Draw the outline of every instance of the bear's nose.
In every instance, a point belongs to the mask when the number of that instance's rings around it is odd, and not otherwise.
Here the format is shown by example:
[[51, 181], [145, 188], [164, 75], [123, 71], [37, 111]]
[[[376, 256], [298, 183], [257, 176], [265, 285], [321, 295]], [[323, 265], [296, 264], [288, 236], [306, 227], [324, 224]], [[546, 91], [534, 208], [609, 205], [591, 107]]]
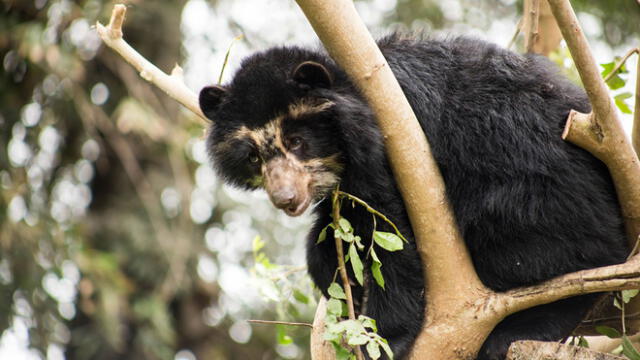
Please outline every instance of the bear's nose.
[[272, 202], [276, 207], [281, 209], [286, 208], [293, 204], [295, 197], [295, 191], [290, 188], [282, 188], [284, 189], [279, 189], [271, 194]]

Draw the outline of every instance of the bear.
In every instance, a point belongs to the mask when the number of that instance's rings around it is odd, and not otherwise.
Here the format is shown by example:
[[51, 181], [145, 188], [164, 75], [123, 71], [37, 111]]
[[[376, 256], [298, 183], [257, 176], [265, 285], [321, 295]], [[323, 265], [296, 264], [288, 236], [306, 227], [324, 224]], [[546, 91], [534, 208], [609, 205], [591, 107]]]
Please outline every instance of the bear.
[[[447, 194], [458, 225], [481, 281], [492, 290], [502, 291], [538, 283], [566, 273], [624, 262], [629, 251], [616, 193], [606, 166], [586, 151], [560, 139], [570, 109], [589, 113], [590, 105], [584, 91], [561, 75], [555, 65], [540, 55], [518, 54], [481, 40], [462, 36], [438, 39], [395, 33], [378, 40], [378, 45], [403, 90], [429, 142], [445, 183]], [[379, 252], [386, 289], [376, 286], [368, 276], [363, 288], [354, 282], [353, 292], [357, 310], [377, 320], [379, 334], [388, 340], [397, 360], [407, 356], [423, 324], [425, 307], [423, 272], [410, 223], [387, 158], [382, 135], [370, 107], [344, 71], [323, 50], [289, 46], [260, 51], [244, 59], [231, 81], [221, 86], [207, 86], [198, 94], [201, 111], [212, 121], [206, 140], [209, 156], [217, 173], [228, 183], [247, 190], [265, 189], [273, 205], [294, 217], [311, 207], [315, 220], [307, 238], [308, 273], [325, 297], [337, 268], [335, 241], [316, 242], [322, 229], [331, 222], [331, 191], [336, 188], [360, 198], [392, 220], [408, 241], [401, 252]], [[491, 333], [478, 353], [478, 360], [503, 359], [511, 342], [518, 340], [557, 341], [569, 335], [598, 298], [597, 293], [566, 299], [507, 316]], [[349, 220], [366, 245], [373, 228], [372, 215], [361, 207], [343, 206], [342, 216]], [[393, 231], [387, 224], [377, 223], [377, 231]], [[334, 240], [330, 228], [326, 239]]]

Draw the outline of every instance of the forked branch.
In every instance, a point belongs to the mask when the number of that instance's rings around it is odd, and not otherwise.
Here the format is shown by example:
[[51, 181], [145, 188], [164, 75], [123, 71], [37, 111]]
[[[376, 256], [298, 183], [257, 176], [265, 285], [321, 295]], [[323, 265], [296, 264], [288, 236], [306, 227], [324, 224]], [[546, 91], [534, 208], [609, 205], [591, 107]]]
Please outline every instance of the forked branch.
[[608, 167], [614, 182], [625, 221], [630, 247], [635, 246], [635, 241], [640, 231], [640, 162], [630, 142], [623, 129], [614, 104], [610, 96], [606, 85], [603, 80], [586, 38], [579, 24], [576, 16], [568, 0], [548, 0], [550, 7], [560, 27], [592, 106], [592, 113], [582, 115], [575, 113], [571, 115], [563, 134], [563, 138], [585, 149], [604, 162]]

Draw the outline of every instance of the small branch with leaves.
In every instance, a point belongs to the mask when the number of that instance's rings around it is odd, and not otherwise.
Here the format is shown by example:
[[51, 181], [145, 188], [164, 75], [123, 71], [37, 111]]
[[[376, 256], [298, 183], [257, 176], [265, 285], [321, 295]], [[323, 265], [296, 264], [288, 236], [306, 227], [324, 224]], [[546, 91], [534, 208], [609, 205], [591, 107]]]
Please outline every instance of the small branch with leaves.
[[[332, 215], [333, 221], [322, 230], [318, 239], [318, 243], [326, 240], [328, 228], [332, 229], [335, 242], [338, 265], [337, 271], [340, 275], [342, 286], [335, 281], [331, 283], [327, 291], [330, 297], [326, 304], [327, 309], [324, 321], [325, 328], [324, 339], [331, 342], [339, 358], [352, 356], [350, 349], [343, 347], [345, 343], [353, 348], [353, 354], [358, 359], [364, 359], [360, 346], [365, 346], [370, 359], [380, 359], [382, 349], [390, 359], [394, 357], [386, 340], [378, 335], [375, 320], [362, 314], [356, 316], [350, 278], [345, 263], [350, 263], [357, 284], [365, 288], [370, 285], [365, 282], [364, 265], [359, 253], [365, 251], [365, 247], [360, 236], [354, 234], [354, 229], [348, 220], [340, 215], [342, 199], [350, 200], [354, 206], [358, 205], [362, 206], [373, 215], [373, 225], [372, 240], [366, 255], [365, 260], [371, 259], [371, 273], [377, 285], [384, 289], [385, 284], [381, 269], [382, 264], [375, 251], [375, 244], [388, 251], [397, 251], [403, 248], [402, 236], [394, 223], [381, 213], [362, 200], [352, 195], [336, 189], [332, 195]], [[381, 218], [396, 230], [396, 234], [376, 231], [376, 216]], [[349, 320], [340, 320], [346, 314], [342, 306], [346, 304], [346, 312]], [[346, 256], [343, 249], [344, 243], [348, 244], [348, 251]], [[362, 299], [362, 308], [366, 305], [366, 299]]]

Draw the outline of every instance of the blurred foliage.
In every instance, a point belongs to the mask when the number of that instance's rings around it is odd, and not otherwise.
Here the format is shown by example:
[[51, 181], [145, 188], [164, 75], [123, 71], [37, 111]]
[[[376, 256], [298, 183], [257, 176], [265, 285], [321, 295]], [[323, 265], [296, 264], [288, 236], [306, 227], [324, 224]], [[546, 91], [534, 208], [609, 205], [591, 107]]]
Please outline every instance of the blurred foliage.
[[[314, 307], [308, 277], [303, 276], [305, 227], [309, 219], [291, 219], [273, 210], [263, 193], [246, 194], [220, 184], [208, 165], [202, 137], [204, 124], [140, 78], [133, 69], [109, 49], [104, 49], [91, 26], [98, 20], [107, 22], [115, 0], [3, 0], [0, 13], [0, 268], [0, 358], [11, 344], [30, 349], [33, 359], [245, 359], [308, 358], [308, 328], [247, 324], [247, 318], [311, 322]], [[292, 4], [280, 2], [218, 0], [214, 1], [130, 1], [124, 31], [127, 41], [161, 69], [170, 70], [176, 62], [187, 64], [187, 77], [214, 83], [223, 61], [198, 65], [194, 62], [210, 61], [212, 51], [221, 61], [233, 38], [242, 33], [246, 38], [233, 47], [225, 77], [238, 65], [239, 54], [289, 39], [311, 39], [310, 30]], [[438, 2], [427, 0], [369, 0], [357, 3], [370, 22], [432, 30], [462, 26], [486, 30], [496, 18], [517, 18], [517, 2], [504, 0]], [[638, 34], [636, 2], [576, 2], [603, 23], [604, 38], [615, 46]], [[184, 24], [180, 15], [191, 4], [191, 15], [202, 14], [204, 8], [218, 20], [204, 20], [198, 29], [206, 35], [187, 37], [185, 28], [196, 28], [195, 22]], [[276, 9], [269, 16], [240, 17], [259, 5]], [[259, 233], [264, 241], [257, 248], [251, 242]], [[288, 26], [273, 27], [275, 21]]]
[[[506, 18], [516, 18], [522, 15], [523, 4], [524, 0], [465, 0], [444, 2], [433, 0], [397, 0], [397, 6], [387, 16], [387, 23], [399, 23], [412, 29], [428, 30], [448, 29], [453, 28], [461, 23], [469, 24], [476, 28], [483, 29], [489, 28], [495, 19]], [[640, 16], [640, 5], [637, 1], [619, 0], [603, 1], [573, 0], [571, 2], [576, 12], [585, 14], [596, 21], [602, 30], [598, 32], [597, 40], [602, 40], [613, 47], [625, 44], [631, 40], [637, 39], [640, 34], [638, 23]]]
[[602, 30], [600, 39], [613, 46], [617, 46], [630, 41], [636, 41], [640, 35], [640, 26], [638, 26], [638, 20], [640, 17], [640, 3], [636, 1], [618, 0], [599, 1], [579, 0], [571, 2], [577, 11], [587, 13], [592, 16], [600, 23]]
[[[246, 318], [275, 318], [275, 311], [265, 310], [259, 299], [233, 299], [217, 283], [226, 269], [251, 268], [251, 244], [235, 245], [259, 231], [272, 234], [275, 214], [250, 217], [246, 207], [259, 200], [254, 210], [265, 212], [266, 200], [234, 192], [219, 185], [208, 165], [202, 139], [203, 124], [159, 91], [141, 81], [135, 72], [109, 49], [102, 49], [91, 24], [107, 21], [114, 1], [75, 1], [4, 1], [0, 21], [0, 57], [3, 61], [0, 82], [0, 186], [0, 331], [32, 348], [33, 357], [64, 356], [68, 359], [169, 359], [194, 356], [203, 359], [277, 359], [273, 327], [247, 325]], [[129, 42], [159, 67], [169, 70], [179, 58], [181, 49], [180, 14], [186, 1], [150, 2], [137, 12], [140, 3], [132, 0], [124, 31]], [[288, 334], [305, 347], [308, 329], [292, 329]], [[296, 347], [282, 351], [290, 357], [305, 357]], [[296, 314], [309, 321], [313, 308]], [[290, 222], [292, 237], [299, 225]]]

